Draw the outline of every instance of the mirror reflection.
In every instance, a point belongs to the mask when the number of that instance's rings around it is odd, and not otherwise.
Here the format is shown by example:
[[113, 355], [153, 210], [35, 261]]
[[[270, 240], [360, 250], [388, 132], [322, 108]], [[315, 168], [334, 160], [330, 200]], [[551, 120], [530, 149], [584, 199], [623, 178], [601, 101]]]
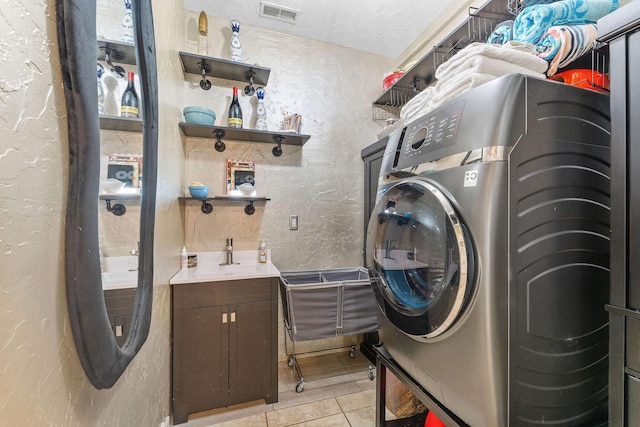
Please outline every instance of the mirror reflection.
[[[113, 387], [147, 339], [150, 325], [153, 293], [153, 256], [156, 192], [158, 124], [157, 81], [153, 19], [150, 0], [123, 1], [124, 11], [117, 12], [109, 11], [99, 16], [121, 16], [120, 30], [133, 26], [136, 44], [113, 42], [125, 48], [122, 58], [110, 50], [108, 61], [104, 54], [109, 46], [104, 46], [102, 58], [95, 54], [100, 50], [97, 44], [98, 11], [95, 2], [74, 2], [70, 0], [61, 0], [56, 3], [58, 41], [69, 136], [69, 173], [65, 231], [65, 263], [66, 287], [69, 322], [80, 361], [91, 384], [98, 389]], [[138, 217], [139, 233], [134, 237], [123, 227], [117, 227], [117, 236], [129, 236], [123, 241], [139, 243], [137, 280], [135, 287], [126, 288], [130, 296], [135, 295], [133, 306], [122, 311], [122, 324], [114, 326], [105, 308], [105, 297], [102, 282], [104, 262], [101, 252], [111, 245], [106, 241], [99, 241], [100, 234], [107, 236], [106, 227], [100, 224], [103, 201], [111, 214], [122, 218], [127, 208], [118, 201], [133, 200], [140, 205]], [[101, 128], [111, 131], [142, 134], [142, 151], [146, 160], [142, 163], [142, 176], [146, 177], [144, 194], [111, 195], [100, 193], [101, 180], [109, 175], [108, 160], [105, 174], [101, 164], [108, 150], [101, 143]], [[107, 69], [121, 75], [113, 64], [116, 59], [131, 65], [138, 64], [140, 71], [142, 119], [129, 117], [99, 116], [98, 74], [103, 77], [95, 63], [101, 58], [110, 68], [101, 63], [106, 75]], [[101, 24], [111, 21], [99, 30], [101, 38], [108, 37], [102, 28], [114, 28], [113, 19], [100, 20]], [[134, 62], [128, 61], [126, 51], [133, 52]], [[130, 192], [136, 192], [132, 173]], [[100, 11], [109, 4], [102, 1]], [[135, 72], [127, 72], [130, 81]], [[109, 99], [102, 89], [102, 99]], [[114, 335], [122, 336], [119, 344]]]
[[103, 290], [108, 317], [118, 345], [123, 345], [130, 328], [138, 279], [138, 268], [140, 216], [140, 197], [144, 180], [142, 173], [142, 137], [140, 85], [134, 49], [133, 23], [130, 0], [109, 0], [97, 3], [96, 31], [97, 35], [97, 80], [98, 106], [100, 117], [100, 182], [99, 239]]

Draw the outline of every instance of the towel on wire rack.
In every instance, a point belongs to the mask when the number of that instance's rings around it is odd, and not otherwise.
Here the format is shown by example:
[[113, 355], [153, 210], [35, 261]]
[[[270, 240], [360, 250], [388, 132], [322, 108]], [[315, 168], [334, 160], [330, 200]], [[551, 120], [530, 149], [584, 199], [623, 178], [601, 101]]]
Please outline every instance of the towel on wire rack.
[[545, 4], [552, 3], [559, 0], [520, 0], [520, 4], [525, 7], [526, 7], [538, 4]]
[[472, 68], [469, 68], [446, 79], [438, 82], [435, 87], [436, 91], [430, 102], [430, 107], [434, 109], [448, 101], [465, 92], [497, 78], [498, 76], [477, 71]]
[[429, 86], [423, 90], [407, 102], [402, 108], [400, 112], [400, 117], [405, 123], [415, 117], [428, 111], [428, 105], [435, 92], [434, 86]]
[[534, 69], [500, 59], [478, 55], [469, 57], [467, 61], [449, 72], [446, 77], [442, 78], [436, 83], [435, 88], [436, 92], [430, 101], [430, 106], [434, 108], [473, 88], [497, 78], [509, 74], [518, 73], [543, 78], [545, 77], [543, 73], [547, 66], [546, 62], [532, 54], [527, 54], [538, 60]]
[[[458, 73], [466, 69], [473, 68], [477, 72], [499, 76], [517, 72], [524, 72], [520, 69], [540, 74], [546, 71], [548, 64], [536, 56], [534, 46], [530, 44], [511, 41], [503, 45], [480, 43], [472, 43], [436, 69], [435, 77], [438, 81], [443, 80], [450, 75]], [[493, 62], [488, 59], [495, 59], [503, 62]], [[500, 66], [508, 68], [501, 71]]]
[[513, 39], [513, 20], [508, 20], [498, 24], [494, 29], [487, 39], [487, 43], [492, 44], [498, 44], [502, 45]]
[[431, 111], [464, 92], [507, 74], [520, 73], [543, 78], [548, 65], [546, 61], [536, 56], [533, 45], [510, 41], [503, 45], [479, 43], [473, 43], [462, 50], [437, 68], [435, 75], [438, 82], [426, 89], [411, 100], [402, 108], [400, 115], [405, 123], [418, 116]]
[[586, 25], [568, 26], [554, 26], [549, 28], [535, 46], [537, 56], [545, 60], [549, 63], [548, 76], [555, 74], [559, 69], [565, 67], [583, 55], [589, 52], [593, 48], [597, 35], [596, 24], [584, 24]]
[[534, 44], [538, 42], [543, 35], [551, 26], [562, 25], [579, 25], [583, 24], [594, 23], [599, 19], [618, 8], [619, 0], [563, 0], [548, 4], [540, 4], [531, 6], [524, 9], [514, 20], [513, 35], [513, 40]]

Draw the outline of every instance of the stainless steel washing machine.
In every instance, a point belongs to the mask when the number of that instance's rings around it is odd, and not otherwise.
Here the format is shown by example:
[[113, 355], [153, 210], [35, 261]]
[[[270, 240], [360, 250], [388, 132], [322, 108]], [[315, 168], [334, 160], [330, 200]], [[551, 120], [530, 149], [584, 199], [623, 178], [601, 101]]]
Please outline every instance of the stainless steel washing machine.
[[609, 292], [609, 111], [607, 95], [521, 75], [509, 75], [472, 90], [390, 135], [381, 170], [376, 204], [367, 229], [367, 258], [379, 307], [379, 339], [394, 361], [434, 398], [468, 425], [476, 426], [595, 425], [606, 423], [607, 408], [608, 322], [604, 308]]

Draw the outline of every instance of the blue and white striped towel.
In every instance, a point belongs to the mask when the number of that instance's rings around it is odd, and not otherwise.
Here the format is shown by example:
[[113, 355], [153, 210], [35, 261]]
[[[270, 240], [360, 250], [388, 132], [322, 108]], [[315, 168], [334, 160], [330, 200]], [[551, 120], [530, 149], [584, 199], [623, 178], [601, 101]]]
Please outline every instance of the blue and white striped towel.
[[540, 4], [531, 6], [526, 8], [518, 15], [514, 21], [513, 34], [513, 40], [534, 44], [538, 42], [543, 35], [551, 26], [562, 25], [579, 25], [583, 24], [594, 23], [599, 19], [617, 9], [619, 0], [563, 0], [549, 4]]
[[597, 36], [596, 24], [584, 24], [586, 25], [566, 26], [554, 26], [549, 28], [535, 46], [537, 56], [549, 62], [548, 76], [555, 74], [559, 69], [566, 66], [588, 52], [592, 49]]

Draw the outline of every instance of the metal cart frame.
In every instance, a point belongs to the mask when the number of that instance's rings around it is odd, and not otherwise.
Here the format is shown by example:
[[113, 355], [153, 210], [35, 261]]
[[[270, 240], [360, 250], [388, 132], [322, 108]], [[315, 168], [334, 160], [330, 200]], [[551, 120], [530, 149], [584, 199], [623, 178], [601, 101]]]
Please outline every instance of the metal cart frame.
[[[289, 359], [289, 366], [295, 369], [298, 380], [296, 391], [301, 393], [304, 389], [304, 378], [296, 357], [295, 342], [300, 341], [316, 340], [345, 335], [354, 335], [377, 331], [377, 308], [368, 272], [364, 267], [354, 268], [332, 269], [281, 273], [280, 284], [285, 332], [285, 351]], [[368, 374], [370, 380], [374, 379], [374, 368], [370, 364]], [[290, 354], [287, 342], [287, 334], [292, 342], [292, 351]], [[355, 345], [352, 345], [349, 353], [350, 357], [355, 357]], [[346, 347], [337, 347], [311, 351], [307, 353], [337, 349]]]

